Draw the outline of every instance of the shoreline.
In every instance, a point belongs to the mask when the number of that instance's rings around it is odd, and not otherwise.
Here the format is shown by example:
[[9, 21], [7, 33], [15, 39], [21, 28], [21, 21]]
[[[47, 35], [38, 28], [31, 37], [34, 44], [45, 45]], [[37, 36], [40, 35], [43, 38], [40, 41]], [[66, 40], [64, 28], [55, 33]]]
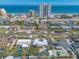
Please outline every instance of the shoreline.
[[[79, 13], [51, 13], [51, 15], [78, 15]], [[26, 16], [29, 12], [17, 13], [19, 12], [15, 13], [17, 12], [13, 13], [6, 13], [9, 14], [26, 14]]]

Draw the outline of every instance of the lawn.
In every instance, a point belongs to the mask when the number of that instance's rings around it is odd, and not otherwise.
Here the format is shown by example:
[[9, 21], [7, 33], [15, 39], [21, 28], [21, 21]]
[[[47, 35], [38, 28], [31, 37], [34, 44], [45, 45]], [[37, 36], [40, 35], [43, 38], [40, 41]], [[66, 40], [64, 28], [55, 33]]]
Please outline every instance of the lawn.
[[32, 46], [30, 48], [30, 55], [32, 55], [37, 56], [39, 52], [39, 48]]
[[54, 40], [58, 41], [63, 39], [64, 37], [61, 35], [57, 36], [51, 36], [55, 39]]

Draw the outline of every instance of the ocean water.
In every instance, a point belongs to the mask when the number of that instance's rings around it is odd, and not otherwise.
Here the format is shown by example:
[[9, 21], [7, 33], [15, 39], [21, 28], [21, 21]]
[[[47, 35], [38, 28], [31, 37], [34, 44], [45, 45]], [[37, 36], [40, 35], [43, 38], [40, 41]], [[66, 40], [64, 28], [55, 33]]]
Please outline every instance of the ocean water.
[[[39, 6], [38, 5], [34, 6], [30, 5], [23, 5], [25, 6], [21, 5], [0, 5], [0, 8], [4, 8], [7, 12], [8, 13], [28, 13], [30, 9], [31, 10], [35, 10], [38, 14], [39, 12]], [[76, 6], [52, 6], [51, 9], [51, 13], [57, 14], [55, 13], [60, 14], [69, 13], [70, 14], [75, 13], [73, 14], [78, 13], [79, 13], [79, 6], [78, 5]]]

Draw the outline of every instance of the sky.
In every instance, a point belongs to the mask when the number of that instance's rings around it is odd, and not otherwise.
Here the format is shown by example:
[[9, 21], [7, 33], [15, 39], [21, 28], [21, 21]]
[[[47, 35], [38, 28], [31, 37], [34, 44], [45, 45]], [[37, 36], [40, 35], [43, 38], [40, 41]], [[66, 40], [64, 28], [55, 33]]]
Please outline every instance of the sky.
[[0, 0], [0, 5], [38, 5], [44, 3], [48, 3], [52, 5], [79, 5], [79, 0]]

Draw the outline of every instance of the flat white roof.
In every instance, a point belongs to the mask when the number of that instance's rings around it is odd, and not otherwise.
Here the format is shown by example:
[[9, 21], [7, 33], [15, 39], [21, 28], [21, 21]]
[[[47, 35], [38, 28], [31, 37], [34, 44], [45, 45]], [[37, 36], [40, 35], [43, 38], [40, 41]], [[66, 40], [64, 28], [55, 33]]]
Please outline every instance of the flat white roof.
[[13, 59], [13, 56], [9, 56], [4, 59]]
[[23, 47], [29, 47], [29, 46], [31, 43], [31, 39], [19, 39], [16, 44], [17, 45], [21, 45]]
[[52, 50], [48, 50], [49, 56], [50, 56], [54, 55]]
[[0, 26], [0, 28], [10, 28], [10, 26]]
[[60, 26], [63, 28], [71, 28], [71, 26]]
[[23, 44], [22, 47], [29, 47], [29, 45], [27, 44]]
[[47, 40], [42, 38], [43, 39], [36, 39], [33, 41], [33, 45], [36, 45], [41, 46], [48, 45], [48, 44]]

